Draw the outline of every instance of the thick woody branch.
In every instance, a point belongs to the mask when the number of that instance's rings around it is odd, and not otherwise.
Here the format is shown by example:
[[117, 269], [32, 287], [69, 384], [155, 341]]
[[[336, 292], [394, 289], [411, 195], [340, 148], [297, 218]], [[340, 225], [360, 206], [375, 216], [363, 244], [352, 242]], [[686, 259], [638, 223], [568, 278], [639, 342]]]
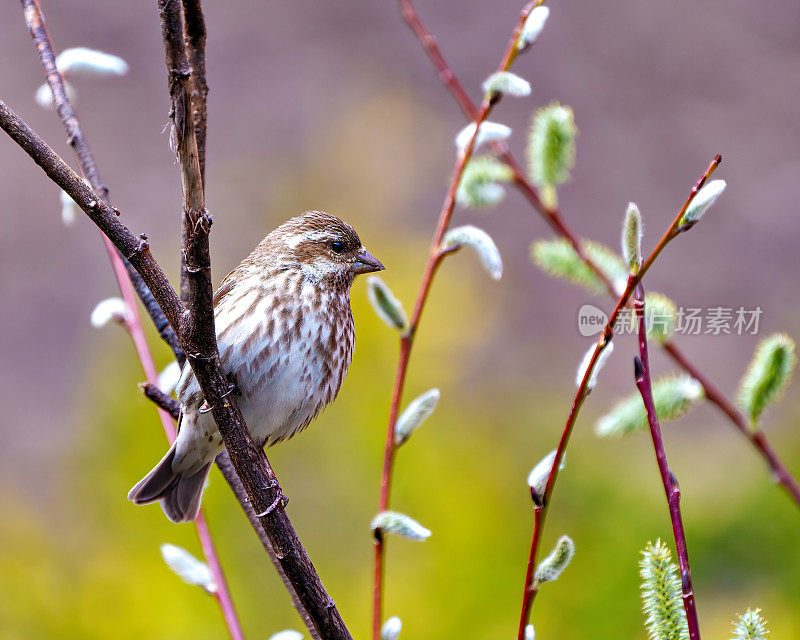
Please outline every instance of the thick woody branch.
[[183, 252], [185, 263], [182, 275], [182, 288], [188, 313], [179, 331], [187, 356], [218, 426], [232, 463], [241, 481], [255, 514], [269, 539], [272, 548], [298, 599], [309, 615], [309, 630], [326, 639], [349, 639], [350, 635], [333, 601], [325, 590], [283, 509], [284, 499], [274, 473], [263, 451], [255, 445], [233, 396], [231, 386], [221, 369], [215, 334], [209, 242], [211, 218], [205, 207], [202, 178], [192, 116], [190, 69], [185, 50], [180, 1], [176, 0], [159, 0], [158, 4], [162, 25], [173, 124], [181, 172], [184, 200]]
[[[332, 601], [325, 591], [286, 514], [280, 509], [270, 508], [277, 497], [277, 486], [271, 479], [275, 475], [268, 473], [263, 452], [260, 457], [242, 422], [235, 422], [234, 409], [229, 399], [220, 399], [227, 390], [227, 382], [213, 362], [206, 362], [195, 370], [208, 401], [216, 409], [214, 414], [224, 438], [230, 438], [229, 451], [235, 452], [231, 459], [246, 488], [251, 504], [259, 515], [259, 522], [269, 538], [285, 574], [294, 586], [298, 597], [308, 611], [320, 637], [349, 640], [349, 635]], [[186, 313], [176, 293], [152, 255], [145, 238], [136, 236], [123, 225], [112, 208], [97, 199], [96, 195], [68, 165], [26, 124], [4, 102], [0, 101], [0, 127], [41, 167], [51, 180], [64, 190], [114, 244], [137, 270], [161, 307], [173, 328], [182, 326]], [[178, 331], [183, 349], [189, 353], [194, 353], [182, 335]], [[235, 408], [235, 415], [241, 416]]]
[[200, 0], [182, 0], [184, 20], [185, 43], [188, 60], [191, 68], [191, 86], [192, 90], [193, 122], [198, 152], [201, 178], [205, 187], [205, 156], [207, 121], [207, 102], [208, 86], [206, 80], [205, 53], [206, 37], [206, 28]]

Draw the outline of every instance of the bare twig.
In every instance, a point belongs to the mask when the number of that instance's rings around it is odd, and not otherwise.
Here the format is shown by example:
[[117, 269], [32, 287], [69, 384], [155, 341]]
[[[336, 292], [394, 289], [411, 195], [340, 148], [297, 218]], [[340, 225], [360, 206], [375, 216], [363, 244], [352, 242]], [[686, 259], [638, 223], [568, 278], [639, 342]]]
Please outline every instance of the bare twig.
[[662, 251], [671, 241], [681, 233], [680, 222], [686, 210], [694, 197], [722, 161], [718, 154], [692, 189], [689, 196], [658, 244], [637, 272], [629, 276], [625, 290], [619, 298], [592, 353], [589, 363], [575, 395], [557, 447], [554, 462], [548, 476], [544, 493], [540, 496], [532, 494], [534, 505], [534, 522], [532, 538], [524, 585], [520, 619], [518, 630], [518, 640], [524, 640], [525, 632], [533, 602], [538, 592], [538, 585], [535, 580], [535, 571], [537, 564], [537, 555], [552, 493], [574, 426], [581, 408], [589, 392], [589, 383], [601, 352], [614, 337], [614, 329], [621, 312], [625, 307], [639, 284]]
[[[453, 173], [432, 240], [427, 262], [418, 292], [408, 330], [400, 339], [400, 351], [391, 402], [385, 443], [379, 502], [379, 511], [388, 510], [395, 455], [397, 447], [394, 440], [394, 432], [413, 343], [423, 310], [436, 273], [444, 258], [450, 252], [442, 251], [441, 242], [450, 224], [455, 204], [455, 196], [464, 168], [472, 155], [481, 125], [486, 119], [497, 101], [486, 98], [474, 116], [475, 130], [466, 148], [458, 154]], [[382, 612], [386, 541], [384, 536], [377, 529], [374, 544], [373, 600], [372, 639], [379, 640], [382, 620]], [[515, 58], [517, 51], [516, 44], [522, 27], [530, 11], [543, 0], [535, 0], [525, 4], [498, 69], [502, 71], [508, 70]]]
[[[37, 0], [21, 0], [27, 24], [43, 66], [58, 114], [67, 130], [69, 140], [75, 151], [82, 170], [96, 193], [109, 206], [108, 190], [100, 177], [93, 154], [84, 135], [76, 114], [64, 88], [62, 79], [55, 63], [55, 54], [46, 28], [43, 14]], [[129, 310], [125, 320], [125, 326], [135, 347], [149, 384], [155, 388], [157, 375], [132, 292], [135, 289], [162, 337], [171, 347], [179, 363], [183, 364], [185, 357], [176, 336], [143, 280], [126, 259], [122, 257], [107, 237], [102, 236], [118, 285]], [[219, 605], [233, 640], [241, 640], [243, 635], [230, 592], [205, 519], [202, 513], [195, 522], [195, 528], [206, 560], [213, 574], [217, 588], [213, 594]], [[162, 424], [170, 442], [175, 436], [175, 431], [168, 417], [161, 411]]]
[[191, 81], [194, 130], [197, 144], [201, 180], [205, 186], [207, 114], [207, 97], [209, 89], [206, 80], [205, 48], [206, 44], [206, 27], [200, 0], [182, 0], [184, 20], [186, 50], [191, 69]]
[[[62, 78], [55, 64], [55, 56], [38, 0], [22, 0], [22, 5], [28, 29], [40, 58], [53, 98], [55, 109], [66, 129], [69, 143], [73, 148], [84, 176], [99, 197], [108, 203], [108, 189], [101, 178], [93, 155], [81, 128], [77, 116], [64, 88]], [[130, 291], [130, 285], [125, 285], [122, 271], [127, 272], [127, 276], [157, 328], [161, 337], [173, 350], [176, 357], [181, 364], [185, 358], [175, 335], [161, 310], [155, 302], [148, 288], [143, 284], [140, 276], [125, 258], [119, 255], [107, 239], [103, 240], [123, 295]]]
[[[221, 399], [221, 393], [227, 392], [227, 382], [219, 371], [218, 362], [210, 361], [195, 370], [208, 401], [215, 409], [214, 415], [229, 451], [235, 451], [236, 459], [231, 454], [232, 461], [247, 490], [248, 496], [287, 576], [294, 586], [298, 597], [307, 609], [320, 637], [349, 640], [350, 636], [333, 602], [325, 591], [285, 512], [272, 506], [277, 497], [277, 486], [271, 481], [263, 453], [257, 450], [241, 421], [237, 421], [230, 399]], [[121, 222], [112, 208], [99, 199], [72, 169], [22, 120], [4, 102], [0, 101], [0, 126], [44, 171], [48, 177], [66, 192], [115, 245], [137, 270], [161, 307], [173, 328], [182, 326], [185, 310], [179, 298], [151, 253], [146, 239], [134, 236]], [[184, 339], [184, 333], [177, 331], [184, 351], [195, 354], [194, 345]], [[206, 384], [210, 377], [213, 385]]]
[[690, 640], [700, 640], [699, 624], [696, 608], [686, 541], [680, 507], [680, 491], [677, 479], [669, 467], [653, 398], [646, 336], [644, 291], [640, 284], [636, 291], [635, 309], [638, 323], [639, 356], [634, 358], [634, 372], [636, 385], [641, 395], [645, 408], [656, 457], [669, 508], [681, 576], [683, 602], [686, 613]]
[[[513, 170], [513, 182], [532, 207], [540, 214], [556, 234], [568, 241], [579, 258], [601, 281], [612, 299], [617, 297], [617, 292], [612, 282], [593, 260], [588, 257], [577, 235], [569, 228], [558, 209], [546, 207], [541, 200], [535, 187], [530, 183], [521, 167], [505, 143], [496, 142], [491, 145], [492, 151]], [[474, 119], [477, 109], [439, 48], [435, 38], [424, 26], [411, 0], [397, 0], [402, 16], [417, 38], [437, 71], [438, 75], [458, 105], [467, 120]], [[800, 508], [800, 486], [770, 445], [763, 430], [747, 437], [768, 465], [776, 481], [783, 486]], [[735, 409], [733, 413], [728, 410], [734, 406], [727, 398], [706, 376], [696, 375], [698, 369], [684, 356], [676, 357], [674, 343], [670, 342], [664, 348], [677, 364], [700, 382], [704, 389], [706, 399], [714, 404], [728, 417], [736, 428], [741, 430]]]

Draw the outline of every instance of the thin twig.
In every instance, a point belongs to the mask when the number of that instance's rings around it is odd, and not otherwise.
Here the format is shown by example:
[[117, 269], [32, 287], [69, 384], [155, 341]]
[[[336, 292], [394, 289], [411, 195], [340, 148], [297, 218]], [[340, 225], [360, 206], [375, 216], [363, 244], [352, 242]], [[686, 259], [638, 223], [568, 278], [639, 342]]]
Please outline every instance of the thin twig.
[[[385, 444], [378, 511], [385, 511], [389, 507], [391, 486], [396, 448], [394, 440], [394, 432], [412, 348], [422, 313], [436, 273], [447, 253], [441, 250], [441, 242], [449, 226], [454, 209], [456, 192], [464, 169], [472, 155], [481, 125], [487, 118], [497, 100], [485, 99], [473, 117], [475, 130], [466, 148], [458, 154], [453, 173], [432, 240], [426, 265], [416, 299], [408, 330], [400, 339], [400, 351], [391, 402]], [[374, 542], [373, 603], [372, 630], [372, 640], [379, 640], [382, 620], [382, 613], [386, 539], [378, 530]], [[530, 11], [543, 0], [534, 0], [524, 6], [499, 66], [498, 71], [506, 71], [515, 60], [517, 49], [516, 44], [523, 25]]]
[[658, 244], [637, 272], [629, 275], [626, 287], [616, 304], [593, 351], [588, 365], [574, 397], [556, 452], [553, 464], [548, 476], [544, 492], [541, 496], [534, 496], [534, 525], [524, 585], [520, 618], [518, 630], [518, 640], [524, 640], [525, 628], [528, 623], [533, 602], [538, 592], [538, 585], [534, 579], [538, 552], [550, 501], [557, 477], [575, 424], [582, 406], [589, 392], [589, 383], [602, 351], [614, 337], [614, 329], [622, 309], [626, 306], [638, 285], [665, 247], [682, 232], [680, 221], [695, 195], [721, 163], [721, 156], [717, 155], [710, 164], [707, 170], [692, 189], [689, 196]]
[[[536, 211], [540, 214], [556, 234], [568, 241], [579, 258], [601, 281], [612, 299], [616, 298], [618, 293], [610, 279], [586, 253], [579, 238], [567, 225], [559, 209], [546, 207], [541, 200], [536, 189], [530, 182], [505, 143], [496, 142], [491, 145], [492, 151], [513, 170], [513, 183]], [[439, 77], [467, 119], [473, 119], [477, 109], [438, 47], [436, 39], [423, 25], [411, 0], [397, 0], [402, 16], [417, 38], [437, 71]], [[768, 465], [776, 481], [781, 484], [800, 508], [800, 486], [770, 445], [763, 430], [748, 438]], [[684, 356], [677, 358], [667, 349], [668, 353], [684, 371], [696, 378], [704, 388], [706, 398], [726, 414], [736, 428], [741, 430], [737, 420], [727, 409], [734, 405], [706, 376], [696, 376], [697, 368]]]
[[[227, 382], [219, 370], [218, 363], [211, 361], [200, 368], [198, 379], [209, 403], [216, 409], [214, 415], [229, 451], [235, 448], [237, 459], [231, 458], [253, 506], [283, 568], [321, 637], [346, 640], [351, 638], [333, 603], [324, 588], [284, 511], [270, 507], [277, 497], [277, 487], [270, 479], [263, 452], [257, 450], [230, 402], [222, 400], [220, 390], [227, 389]], [[185, 312], [179, 298], [151, 253], [146, 239], [134, 236], [121, 222], [112, 208], [98, 198], [74, 171], [21, 119], [4, 102], [0, 101], [0, 126], [43, 170], [50, 179], [63, 189], [115, 245], [137, 270], [161, 307], [173, 328], [181, 326]], [[185, 340], [183, 332], [177, 331], [183, 350], [190, 354], [194, 345]], [[210, 380], [214, 386], [205, 383]]]
[[[36, 0], [21, 0], [27, 24], [44, 69], [57, 111], [67, 131], [70, 143], [75, 151], [82, 171], [99, 197], [110, 206], [107, 188], [101, 179], [93, 154], [84, 135], [77, 116], [64, 88], [63, 81], [55, 63], [55, 55], [46, 27], [43, 13]], [[161, 336], [171, 346], [179, 364], [186, 360], [174, 332], [169, 325], [163, 313], [140, 276], [106, 237], [102, 236], [118, 286], [126, 303], [127, 311], [125, 325], [135, 347], [149, 384], [155, 388], [157, 374], [134, 299], [133, 290], [137, 292]], [[230, 592], [205, 518], [202, 513], [195, 522], [195, 528], [206, 560], [213, 574], [217, 588], [213, 594], [220, 607], [232, 638], [236, 640], [241, 640], [243, 635]], [[169, 418], [159, 411], [163, 426], [170, 442], [175, 436], [175, 431]]]
[[[46, 78], [52, 94], [55, 109], [67, 132], [67, 138], [75, 153], [84, 176], [99, 197], [108, 203], [108, 189], [101, 178], [93, 154], [83, 133], [78, 118], [64, 88], [62, 77], [56, 66], [55, 55], [46, 27], [43, 14], [37, 0], [21, 0], [26, 23], [45, 72]], [[143, 285], [141, 277], [124, 257], [120, 256], [108, 241], [104, 240], [115, 275], [120, 283], [120, 288], [124, 296], [130, 286], [125, 284], [120, 272], [125, 271], [135, 290], [159, 331], [160, 336], [172, 349], [180, 363], [185, 358], [175, 335], [161, 310], [155, 302], [147, 287]]]
[[690, 640], [700, 640], [700, 634], [685, 535], [680, 507], [680, 491], [677, 479], [669, 467], [653, 398], [647, 344], [645, 317], [645, 303], [643, 287], [639, 286], [636, 291], [635, 309], [638, 323], [639, 356], [634, 359], [634, 372], [636, 385], [644, 403], [657, 462], [668, 503], [681, 576], [683, 602], [686, 613]]
[[703, 387], [706, 399], [717, 407], [736, 427], [740, 432], [762, 455], [767, 462], [774, 478], [786, 491], [795, 502], [800, 506], [800, 486], [787, 468], [777, 455], [761, 429], [752, 430], [747, 419], [710, 380], [691, 363], [672, 341], [666, 341], [663, 345], [664, 350], [673, 360]]

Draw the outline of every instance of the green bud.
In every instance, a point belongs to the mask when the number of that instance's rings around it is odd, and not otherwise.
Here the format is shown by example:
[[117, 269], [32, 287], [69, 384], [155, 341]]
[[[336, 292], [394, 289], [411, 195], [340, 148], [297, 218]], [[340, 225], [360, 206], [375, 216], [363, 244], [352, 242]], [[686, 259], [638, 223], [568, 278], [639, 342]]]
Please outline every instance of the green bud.
[[680, 222], [683, 224], [693, 223], [699, 221], [709, 207], [713, 204], [726, 188], [726, 182], [722, 180], [715, 180], [704, 185], [691, 201]]
[[768, 404], [776, 401], [780, 398], [790, 379], [796, 362], [795, 345], [792, 339], [785, 334], [775, 333], [761, 341], [741, 382], [738, 397], [739, 403], [750, 419], [753, 429], [757, 428], [758, 419]]
[[669, 547], [658, 539], [655, 544], [649, 543], [642, 553], [642, 558], [639, 564], [642, 581], [641, 592], [646, 627], [650, 640], [688, 640], [689, 634], [685, 611], [683, 606], [681, 585], [677, 567], [672, 559]]
[[642, 261], [641, 249], [642, 233], [642, 223], [640, 211], [635, 203], [631, 202], [628, 206], [624, 221], [622, 235], [622, 252], [623, 258], [633, 273], [638, 272]]
[[540, 187], [554, 187], [566, 181], [569, 177], [569, 171], [574, 164], [576, 128], [572, 109], [554, 102], [538, 111], [534, 114], [528, 140], [527, 151], [529, 174], [533, 183]]
[[[538, 240], [531, 245], [531, 258], [536, 265], [549, 274], [583, 286], [595, 293], [604, 293], [606, 289], [603, 282], [580, 258], [567, 239]], [[624, 287], [629, 272], [627, 267], [620, 257], [606, 246], [592, 241], [582, 240], [581, 245], [586, 255], [614, 285]]]
[[431, 389], [410, 402], [408, 406], [397, 420], [395, 424], [394, 433], [394, 440], [396, 447], [404, 444], [411, 436], [414, 431], [432, 414], [436, 407], [440, 398], [440, 393], [439, 389]]
[[677, 308], [674, 302], [669, 298], [662, 294], [653, 292], [645, 294], [645, 323], [648, 339], [653, 339], [663, 342], [667, 340], [673, 332], [677, 322]]
[[389, 326], [402, 332], [406, 331], [408, 327], [408, 319], [400, 301], [394, 296], [386, 284], [377, 276], [371, 276], [367, 278], [367, 290], [368, 298], [378, 316]]
[[549, 555], [540, 562], [536, 570], [535, 578], [535, 582], [539, 584], [556, 580], [568, 565], [574, 555], [574, 544], [571, 538], [565, 535], [560, 538]]
[[[686, 413], [692, 404], [704, 396], [703, 388], [698, 381], [688, 376], [662, 378], [652, 385], [653, 398], [657, 415], [661, 422], [677, 418]], [[647, 415], [640, 394], [637, 392], [620, 401], [612, 410], [597, 422], [595, 428], [597, 435], [603, 437], [625, 435], [648, 427]]]
[[499, 203], [505, 197], [505, 190], [501, 183], [507, 183], [513, 179], [514, 173], [509, 166], [488, 155], [484, 155], [471, 159], [464, 168], [456, 195], [456, 202], [463, 207], [491, 207]]
[[766, 621], [760, 614], [760, 609], [749, 609], [743, 614], [739, 614], [734, 622], [734, 635], [732, 640], [766, 640], [769, 633]]

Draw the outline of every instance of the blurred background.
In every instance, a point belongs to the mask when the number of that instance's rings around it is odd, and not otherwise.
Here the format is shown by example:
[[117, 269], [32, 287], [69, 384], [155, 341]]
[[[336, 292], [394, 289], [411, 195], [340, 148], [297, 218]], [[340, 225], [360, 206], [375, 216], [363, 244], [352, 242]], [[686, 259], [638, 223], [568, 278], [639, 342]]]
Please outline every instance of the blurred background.
[[[792, 0], [752, 3], [736, 0], [610, 3], [556, 3], [540, 42], [513, 67], [534, 86], [531, 98], [504, 100], [492, 116], [515, 129], [510, 145], [521, 159], [531, 111], [556, 99], [573, 107], [580, 132], [573, 180], [559, 191], [565, 218], [578, 233], [616, 247], [625, 205], [634, 199], [645, 215], [645, 247], [652, 247], [714, 154], [722, 153], [727, 192], [698, 228], [672, 245], [648, 276], [648, 286], [689, 307], [762, 307], [760, 335], [779, 330], [800, 336], [797, 247], [800, 4]], [[62, 226], [58, 190], [5, 135], [0, 143], [3, 232], [0, 236], [0, 352], [0, 634], [1, 638], [221, 638], [226, 634], [218, 608], [200, 589], [183, 584], [162, 562], [158, 545], [169, 541], [200, 554], [193, 527], [169, 524], [158, 507], [134, 508], [125, 493], [162, 455], [165, 443], [157, 415], [135, 386], [144, 377], [125, 333], [115, 326], [92, 330], [88, 318], [98, 300], [117, 294], [97, 232], [87, 219]], [[365, 243], [387, 266], [384, 279], [410, 309], [454, 158], [453, 136], [465, 124], [392, 2], [207, 2], [209, 109], [207, 196], [215, 221], [212, 244], [216, 283], [273, 227], [304, 209], [326, 209], [354, 223]], [[492, 234], [506, 262], [503, 280], [493, 283], [467, 251], [447, 260], [435, 284], [410, 367], [406, 400], [434, 386], [443, 390], [439, 409], [399, 454], [393, 505], [434, 531], [425, 544], [392, 539], [389, 545], [386, 614], [401, 616], [406, 639], [511, 638], [515, 633], [533, 515], [524, 477], [556, 443], [574, 392], [574, 369], [590, 343], [576, 331], [577, 310], [583, 303], [610, 304], [540, 273], [528, 260], [529, 243], [551, 232], [516, 192], [489, 212], [458, 210], [454, 224], [476, 224]], [[543, 588], [532, 613], [539, 639], [643, 638], [637, 572], [640, 548], [659, 537], [672, 541], [665, 501], [648, 437], [601, 441], [593, 434], [594, 421], [631, 390], [632, 338], [623, 336], [579, 420], [547, 522], [545, 552], [563, 532], [573, 536], [578, 553], [561, 580]], [[684, 515], [704, 638], [728, 638], [731, 618], [749, 606], [761, 607], [777, 639], [800, 636], [800, 511], [771, 480], [762, 460], [712, 407], [700, 406], [664, 430], [671, 464], [682, 484]], [[363, 280], [352, 288], [358, 340], [353, 367], [337, 403], [300, 437], [269, 452], [290, 502], [288, 513], [355, 637], [368, 635], [372, 543], [368, 525], [377, 503], [383, 437], [397, 352], [397, 337], [368, 308]], [[77, 81], [77, 110], [113, 200], [132, 231], [147, 233], [155, 254], [172, 278], [177, 277], [180, 197], [178, 175], [165, 131], [168, 107], [160, 29], [154, 4], [43, 1], [55, 48], [88, 46], [125, 57], [132, 69], [125, 78]], [[265, 638], [283, 628], [303, 629], [278, 578], [216, 470], [204, 504], [248, 638]], [[481, 81], [495, 68], [520, 9], [520, 2], [418, 1], [418, 11], [476, 101]], [[60, 122], [32, 99], [44, 78], [17, 5], [6, 2], [0, 7], [1, 97], [72, 162]], [[732, 397], [759, 336], [678, 336], [678, 345]], [[798, 383], [765, 419], [767, 434], [790, 468], [800, 474]], [[654, 374], [670, 372], [671, 365], [654, 349]], [[165, 347], [151, 340], [160, 366], [170, 361]]]

